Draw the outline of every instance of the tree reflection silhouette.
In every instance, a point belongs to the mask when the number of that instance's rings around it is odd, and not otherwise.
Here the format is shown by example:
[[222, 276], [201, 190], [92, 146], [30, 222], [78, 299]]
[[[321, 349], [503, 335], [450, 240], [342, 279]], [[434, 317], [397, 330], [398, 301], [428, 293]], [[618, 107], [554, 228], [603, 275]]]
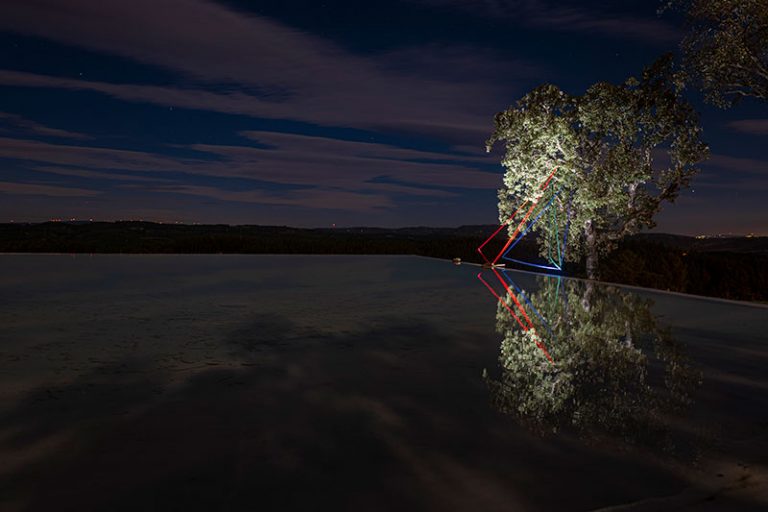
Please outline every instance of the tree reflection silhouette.
[[[514, 415], [535, 431], [542, 433], [570, 430], [589, 438], [612, 436], [631, 443], [661, 443], [672, 449], [670, 435], [674, 414], [691, 404], [693, 392], [700, 384], [700, 374], [690, 366], [682, 346], [673, 339], [670, 331], [659, 326], [651, 311], [652, 301], [617, 288], [539, 275], [535, 293], [529, 294], [516, 286], [508, 273], [495, 275], [504, 281], [506, 294], [500, 294], [497, 315], [497, 329], [503, 336], [500, 348], [500, 374], [496, 379], [485, 370], [483, 376], [489, 388], [492, 405], [501, 412]], [[512, 311], [524, 315], [533, 323], [533, 328], [525, 330], [513, 316]], [[543, 342], [552, 358], [550, 363], [536, 342]]]

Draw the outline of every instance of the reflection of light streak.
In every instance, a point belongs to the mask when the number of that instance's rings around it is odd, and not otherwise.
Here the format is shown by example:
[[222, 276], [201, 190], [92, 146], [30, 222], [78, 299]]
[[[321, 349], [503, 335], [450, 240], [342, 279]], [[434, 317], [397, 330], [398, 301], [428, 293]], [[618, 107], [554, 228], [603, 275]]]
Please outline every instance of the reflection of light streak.
[[476, 276], [509, 312], [512, 316], [524, 330], [528, 329], [526, 325], [524, 325], [520, 319], [501, 296], [488, 284], [482, 276], [482, 273], [480, 273]]
[[[524, 300], [525, 302], [531, 309], [541, 321], [549, 333], [550, 338], [554, 338], [554, 333], [553, 333], [549, 324], [545, 318], [540, 314], [538, 310], [529, 299], [523, 290], [517, 286], [515, 282], [511, 278], [508, 272], [502, 271], [503, 275], [515, 289]], [[559, 283], [560, 279], [558, 275], [558, 291], [559, 289]]]
[[511, 217], [502, 223], [496, 231], [476, 249], [486, 263], [495, 265], [515, 239], [520, 232], [538, 203], [543, 196], [543, 192], [547, 189], [557, 169], [556, 167], [540, 187], [541, 194], [533, 202], [523, 219], [521, 220], [512, 236], [508, 240], [502, 249], [491, 262], [481, 250], [502, 231], [531, 200], [524, 201]]
[[[493, 295], [513, 317], [525, 332], [531, 332], [534, 342], [551, 364], [555, 364], [553, 360], [537, 332], [533, 323], [515, 294], [506, 282], [497, 271], [496, 269], [492, 269], [493, 273], [504, 288], [507, 294], [514, 303], [520, 316], [517, 315], [507, 303], [482, 276], [482, 272], [477, 275], [478, 278]], [[524, 318], [525, 322], [521, 321], [520, 315]]]

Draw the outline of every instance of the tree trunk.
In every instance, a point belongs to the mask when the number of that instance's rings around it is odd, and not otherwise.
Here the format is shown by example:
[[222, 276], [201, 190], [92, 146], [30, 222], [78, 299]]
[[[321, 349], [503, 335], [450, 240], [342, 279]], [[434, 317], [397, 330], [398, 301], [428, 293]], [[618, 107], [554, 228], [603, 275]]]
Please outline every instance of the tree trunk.
[[633, 347], [634, 345], [633, 335], [631, 327], [629, 320], [626, 320], [625, 323], [626, 332], [625, 341], [625, 345], [628, 347]]
[[591, 307], [592, 297], [594, 293], [594, 288], [595, 284], [591, 281], [587, 281], [584, 292], [581, 299], [581, 304], [584, 310], [588, 312], [591, 311]]
[[586, 263], [586, 267], [587, 277], [594, 280], [598, 278], [598, 262], [597, 239], [597, 235], [592, 221], [588, 220], [585, 224]]

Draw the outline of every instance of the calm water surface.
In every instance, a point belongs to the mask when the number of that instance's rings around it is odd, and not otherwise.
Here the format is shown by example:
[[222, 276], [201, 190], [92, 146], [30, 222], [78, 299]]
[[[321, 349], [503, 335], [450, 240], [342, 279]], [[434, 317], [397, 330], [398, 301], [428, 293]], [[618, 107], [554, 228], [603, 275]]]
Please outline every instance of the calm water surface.
[[620, 510], [766, 510], [768, 451], [768, 308], [615, 288], [518, 273], [479, 273], [477, 268], [412, 257], [120, 256], [3, 255], [0, 264], [0, 510], [208, 510], [444, 510], [583, 511], [627, 505]]

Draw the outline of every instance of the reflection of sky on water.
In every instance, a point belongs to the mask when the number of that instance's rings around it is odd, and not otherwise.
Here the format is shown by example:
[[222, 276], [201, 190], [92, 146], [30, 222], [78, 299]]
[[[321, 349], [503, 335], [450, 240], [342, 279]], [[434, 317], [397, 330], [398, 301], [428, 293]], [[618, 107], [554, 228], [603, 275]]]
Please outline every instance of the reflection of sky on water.
[[[426, 259], [402, 257], [133, 256], [1, 256], [0, 273], [0, 477], [0, 510], [61, 510], [92, 510], [181, 509], [328, 508], [379, 510], [403, 509], [582, 510], [676, 493], [696, 482], [734, 483], [741, 476], [726, 469], [740, 462], [766, 462], [757, 437], [766, 430], [766, 309], [647, 293], [593, 291], [594, 297], [626, 297], [633, 312], [641, 298], [653, 298], [654, 305], [629, 323], [651, 319], [659, 329], [669, 328], [688, 365], [706, 377], [668, 429], [672, 439], [696, 439], [701, 432], [712, 438], [696, 467], [653, 444], [622, 443], [621, 429], [603, 429], [613, 443], [586, 443], [582, 433], [600, 430], [587, 421], [581, 432], [562, 427], [558, 435], [543, 437], [515, 415], [498, 413], [482, 374], [498, 381], [507, 369], [500, 363], [499, 308], [471, 269]], [[565, 324], [546, 315], [557, 310], [538, 306], [550, 286], [530, 274], [510, 274], [557, 336]], [[573, 355], [555, 342], [548, 347], [556, 364]], [[543, 419], [561, 426], [574, 409], [566, 408]], [[634, 419], [641, 408], [633, 397], [623, 418]], [[601, 405], [589, 386], [575, 396], [593, 398], [590, 411]], [[560, 288], [583, 298], [577, 284], [564, 279]], [[612, 300], [601, 300], [600, 311], [610, 316]], [[730, 504], [753, 503], [739, 494]]]

